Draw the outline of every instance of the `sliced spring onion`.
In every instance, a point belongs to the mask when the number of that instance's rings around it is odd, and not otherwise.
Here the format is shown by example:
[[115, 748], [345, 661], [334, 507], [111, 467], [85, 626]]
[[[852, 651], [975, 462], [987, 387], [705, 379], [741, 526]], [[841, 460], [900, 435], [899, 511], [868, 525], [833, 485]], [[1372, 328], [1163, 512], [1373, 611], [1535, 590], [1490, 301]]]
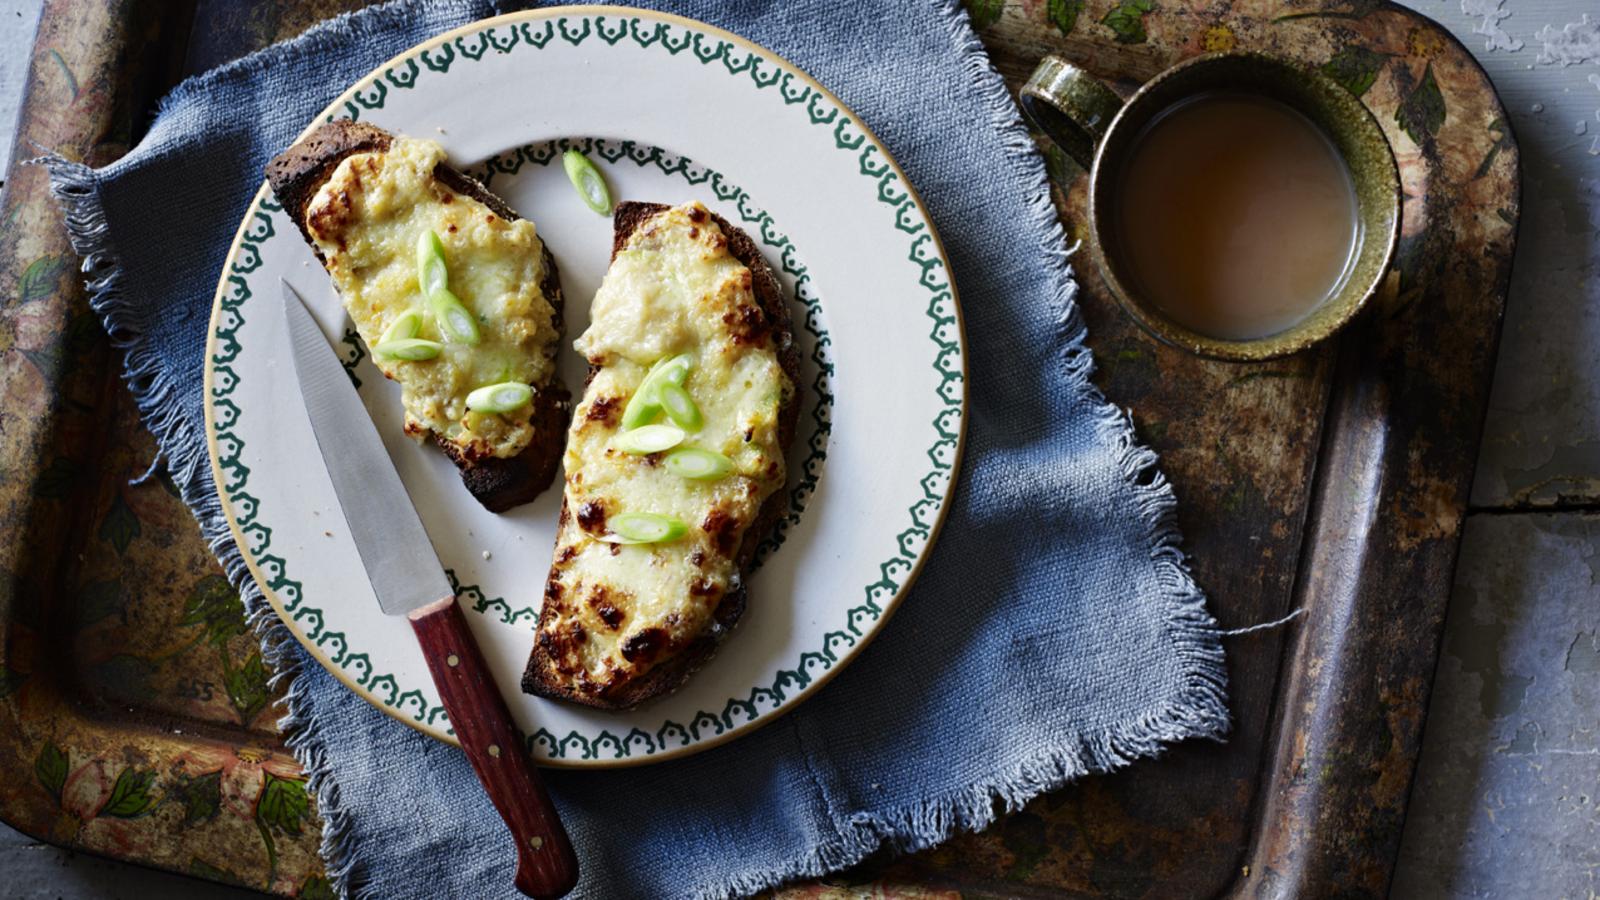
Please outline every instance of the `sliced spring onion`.
[[420, 234], [417, 245], [418, 285], [429, 305], [441, 333], [449, 341], [476, 346], [482, 339], [474, 316], [448, 288], [448, 274], [442, 241], [435, 231], [427, 230]]
[[441, 288], [428, 295], [428, 301], [436, 322], [443, 335], [452, 342], [475, 345], [482, 341], [476, 320], [462, 302], [447, 288]]
[[507, 413], [531, 402], [532, 396], [531, 388], [526, 384], [515, 382], [505, 382], [481, 387], [469, 393], [466, 400], [466, 406], [470, 411], [486, 413]]
[[394, 341], [415, 338], [420, 331], [423, 320], [420, 310], [411, 309], [401, 314], [384, 332], [380, 339], [379, 343], [389, 343]]
[[659, 385], [657, 389], [661, 406], [671, 420], [681, 428], [688, 432], [698, 431], [704, 422], [701, 411], [684, 388], [672, 382], [666, 382]]
[[445, 261], [443, 243], [435, 231], [427, 230], [420, 234], [417, 246], [418, 284], [424, 296], [429, 296], [436, 291], [446, 289], [448, 285], [448, 272]]
[[682, 478], [706, 481], [716, 480], [724, 477], [732, 471], [733, 463], [727, 456], [706, 449], [690, 447], [676, 450], [665, 457], [665, 466], [670, 472]]
[[660, 362], [653, 369], [658, 379], [681, 386], [685, 383], [694, 363], [694, 357], [689, 354], [681, 354]]
[[377, 355], [399, 359], [415, 361], [431, 359], [438, 356], [443, 351], [443, 345], [437, 342], [415, 338], [408, 338], [382, 342], [372, 348]]
[[609, 215], [612, 210], [612, 201], [603, 177], [597, 168], [578, 150], [567, 150], [563, 156], [563, 164], [566, 174], [584, 202], [591, 210], [602, 215]]
[[646, 396], [642, 389], [635, 393], [627, 405], [621, 420], [620, 427], [624, 433], [643, 427], [653, 420], [661, 411], [661, 407], [658, 401]]
[[674, 517], [650, 513], [623, 513], [609, 518], [608, 523], [612, 533], [602, 536], [599, 540], [622, 544], [662, 543], [678, 539], [687, 532], [687, 524]]
[[630, 454], [642, 455], [664, 451], [676, 446], [684, 440], [687, 434], [673, 425], [659, 424], [642, 426], [618, 435], [614, 442], [616, 448]]
[[626, 432], [647, 424], [661, 412], [660, 385], [668, 383], [680, 386], [684, 384], [693, 366], [694, 358], [687, 353], [657, 361], [648, 372], [626, 407], [621, 422], [621, 429]]

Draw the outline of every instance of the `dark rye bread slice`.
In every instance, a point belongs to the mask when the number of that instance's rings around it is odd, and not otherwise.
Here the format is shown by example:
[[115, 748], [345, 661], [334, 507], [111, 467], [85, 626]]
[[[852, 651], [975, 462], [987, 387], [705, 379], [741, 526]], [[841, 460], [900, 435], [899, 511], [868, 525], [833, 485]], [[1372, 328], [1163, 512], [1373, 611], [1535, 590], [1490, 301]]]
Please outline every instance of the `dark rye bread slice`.
[[[781, 487], [765, 500], [733, 556], [739, 577], [735, 586], [725, 594], [715, 610], [711, 627], [670, 659], [614, 690], [598, 697], [577, 692], [562, 681], [547, 648], [537, 639], [521, 682], [525, 693], [611, 710], [623, 710], [676, 690], [711, 657], [740, 619], [748, 603], [748, 578], [758, 544], [772, 532], [787, 506], [788, 492]], [[750, 236], [714, 213], [710, 215], [729, 240], [729, 252], [752, 272], [752, 288], [771, 333], [780, 367], [795, 388], [779, 410], [779, 443], [786, 456], [793, 443], [799, 411], [799, 354], [794, 340], [790, 311], [777, 277]], [[624, 248], [629, 237], [653, 216], [672, 208], [658, 203], [622, 202], [615, 207], [612, 259]], [[564, 495], [559, 524], [565, 526], [571, 515]], [[591, 366], [584, 387], [594, 378], [598, 368]]]
[[[571, 396], [557, 377], [544, 386], [535, 385], [533, 419], [534, 438], [520, 454], [511, 458], [484, 457], [469, 459], [458, 446], [435, 434], [434, 443], [455, 463], [469, 492], [489, 511], [500, 512], [530, 501], [550, 485], [560, 464]], [[366, 123], [342, 119], [325, 123], [269, 162], [265, 174], [276, 198], [292, 218], [318, 259], [325, 262], [306, 226], [305, 213], [321, 185], [330, 178], [341, 161], [354, 154], [387, 151], [394, 136], [382, 128]], [[434, 177], [449, 189], [480, 202], [509, 222], [519, 219], [517, 213], [477, 181], [442, 163], [435, 170]], [[564, 302], [556, 263], [545, 243], [543, 260], [545, 276], [539, 287], [555, 312], [553, 324], [558, 335], [562, 334]]]

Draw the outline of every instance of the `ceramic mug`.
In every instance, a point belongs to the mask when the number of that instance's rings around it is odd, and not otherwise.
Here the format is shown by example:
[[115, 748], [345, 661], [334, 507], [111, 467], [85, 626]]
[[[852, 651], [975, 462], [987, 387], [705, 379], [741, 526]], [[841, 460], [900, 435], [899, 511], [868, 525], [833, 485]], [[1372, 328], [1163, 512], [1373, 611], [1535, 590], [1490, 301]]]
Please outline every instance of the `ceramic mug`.
[[[1394, 154], [1378, 123], [1362, 102], [1329, 77], [1259, 53], [1203, 55], [1167, 69], [1140, 87], [1126, 102], [1098, 79], [1059, 57], [1046, 56], [1021, 91], [1021, 107], [1033, 122], [1090, 173], [1088, 212], [1092, 256], [1113, 295], [1136, 322], [1160, 340], [1209, 358], [1239, 361], [1267, 360], [1295, 353], [1331, 336], [1351, 320], [1383, 286], [1390, 268], [1399, 235], [1402, 193]], [[1117, 245], [1116, 228], [1109, 227], [1120, 166], [1148, 127], [1161, 113], [1190, 98], [1216, 92], [1247, 93], [1280, 101], [1306, 116], [1329, 137], [1351, 173], [1356, 196], [1358, 234], [1354, 262], [1335, 292], [1293, 325], [1266, 336], [1239, 339], [1204, 334], [1183, 325], [1139, 293]]]

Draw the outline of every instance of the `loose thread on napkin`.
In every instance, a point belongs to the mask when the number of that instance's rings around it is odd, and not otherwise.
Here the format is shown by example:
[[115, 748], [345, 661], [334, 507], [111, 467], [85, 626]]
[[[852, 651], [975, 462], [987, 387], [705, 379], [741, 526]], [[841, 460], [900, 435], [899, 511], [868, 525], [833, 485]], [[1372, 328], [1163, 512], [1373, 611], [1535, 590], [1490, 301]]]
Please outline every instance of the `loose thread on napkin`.
[[1277, 628], [1285, 625], [1305, 614], [1307, 609], [1301, 607], [1276, 620], [1239, 628], [1219, 631], [1219, 635], [1226, 637], [1237, 636]]

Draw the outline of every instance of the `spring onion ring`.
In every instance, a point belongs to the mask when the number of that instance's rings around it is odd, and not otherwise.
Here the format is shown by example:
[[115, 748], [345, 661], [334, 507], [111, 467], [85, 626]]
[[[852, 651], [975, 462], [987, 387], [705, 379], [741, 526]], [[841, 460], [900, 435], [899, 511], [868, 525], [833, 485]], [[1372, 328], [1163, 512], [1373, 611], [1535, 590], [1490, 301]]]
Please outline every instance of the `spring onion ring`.
[[687, 525], [675, 517], [650, 513], [624, 513], [609, 518], [608, 523], [612, 533], [599, 537], [602, 541], [621, 544], [649, 544], [673, 541], [683, 536], [687, 531]]
[[462, 302], [448, 287], [448, 275], [442, 242], [436, 232], [428, 229], [419, 236], [417, 248], [418, 283], [442, 334], [452, 342], [475, 345], [482, 340], [475, 318]]
[[663, 382], [657, 389], [660, 405], [667, 415], [674, 423], [687, 432], [696, 432], [703, 426], [703, 417], [699, 408], [684, 388], [672, 382]]
[[621, 430], [627, 432], [652, 422], [661, 411], [660, 386], [664, 384], [683, 385], [693, 367], [694, 359], [689, 353], [657, 360], [643, 379], [625, 409], [621, 421]]
[[466, 407], [473, 412], [490, 413], [506, 413], [519, 408], [531, 402], [532, 391], [529, 385], [518, 382], [504, 382], [478, 388], [469, 393], [466, 399]]
[[412, 309], [401, 314], [384, 332], [379, 342], [381, 344], [414, 338], [419, 334], [423, 320], [422, 314], [418, 310]]
[[398, 359], [416, 361], [431, 359], [436, 357], [443, 351], [443, 345], [438, 342], [415, 338], [409, 338], [380, 343], [371, 349], [376, 355]]
[[686, 436], [685, 432], [671, 425], [662, 424], [644, 425], [618, 435], [613, 443], [616, 448], [626, 453], [636, 455], [645, 455], [669, 450], [682, 442]]
[[690, 447], [676, 450], [666, 456], [664, 462], [667, 469], [674, 474], [685, 479], [708, 481], [721, 479], [730, 473], [733, 467], [732, 460], [722, 454], [701, 448]]
[[567, 150], [563, 155], [563, 166], [568, 177], [583, 201], [591, 210], [601, 215], [610, 215], [613, 206], [609, 191], [602, 175], [590, 160], [578, 150]]

